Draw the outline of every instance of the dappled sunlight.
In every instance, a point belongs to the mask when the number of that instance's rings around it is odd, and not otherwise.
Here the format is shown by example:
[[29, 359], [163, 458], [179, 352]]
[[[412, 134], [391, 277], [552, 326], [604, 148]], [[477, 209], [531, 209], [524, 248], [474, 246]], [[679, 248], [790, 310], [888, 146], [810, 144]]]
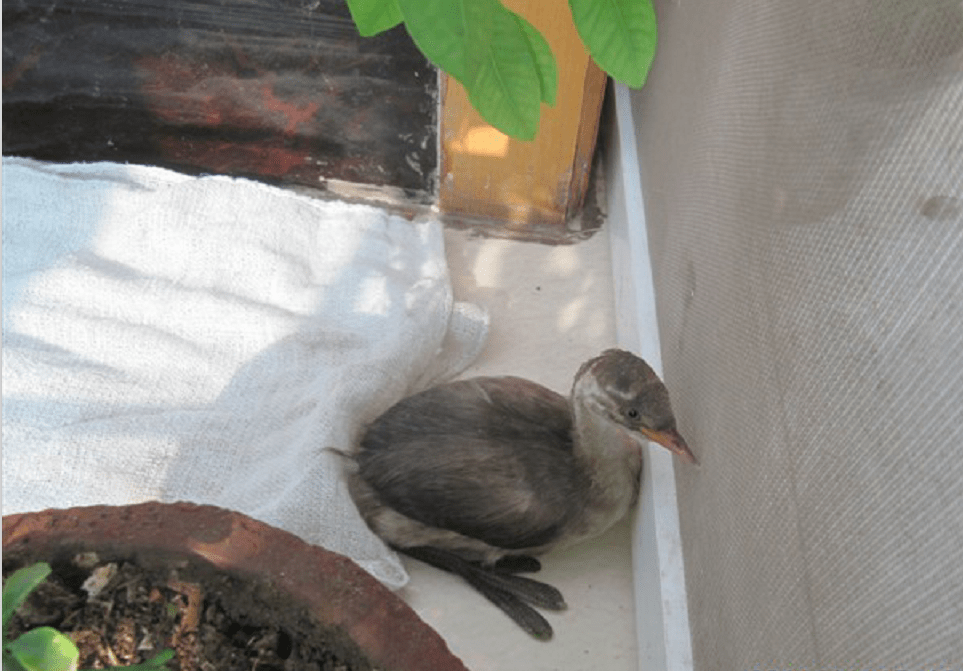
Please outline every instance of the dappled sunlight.
[[492, 157], [503, 157], [507, 155], [509, 146], [509, 137], [497, 130], [489, 126], [477, 126], [469, 129], [452, 142], [450, 147], [453, 152]]
[[470, 372], [478, 375], [490, 361], [509, 361], [491, 372], [532, 378], [560, 391], [568, 390], [575, 372], [582, 361], [615, 344], [614, 309], [608, 239], [602, 234], [574, 245], [555, 246], [496, 239], [471, 239], [467, 233], [449, 230], [446, 234], [446, 244], [456, 299], [477, 302], [490, 312], [491, 326], [488, 345], [479, 363]]

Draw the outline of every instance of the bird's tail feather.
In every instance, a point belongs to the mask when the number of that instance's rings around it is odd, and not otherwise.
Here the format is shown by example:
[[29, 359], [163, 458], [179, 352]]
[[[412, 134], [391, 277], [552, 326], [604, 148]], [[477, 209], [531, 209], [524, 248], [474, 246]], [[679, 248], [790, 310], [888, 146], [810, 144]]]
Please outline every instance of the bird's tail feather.
[[505, 613], [528, 634], [539, 640], [550, 640], [553, 636], [553, 631], [551, 625], [539, 612], [515, 595], [501, 588], [482, 582], [476, 581], [477, 576], [466, 575], [465, 579], [481, 594]]
[[[493, 569], [465, 559], [451, 552], [430, 546], [395, 548], [401, 552], [435, 567], [460, 576], [490, 601], [497, 606], [532, 636], [541, 639], [549, 639], [553, 636], [551, 627], [544, 617], [528, 604], [551, 610], [562, 610], [566, 608], [564, 598], [558, 590], [550, 585], [508, 572], [505, 568]], [[509, 569], [533, 570], [538, 560], [509, 565]]]
[[514, 574], [521, 573], [533, 573], [541, 570], [541, 565], [538, 559], [534, 557], [526, 555], [507, 555], [495, 563], [493, 567], [497, 572]]

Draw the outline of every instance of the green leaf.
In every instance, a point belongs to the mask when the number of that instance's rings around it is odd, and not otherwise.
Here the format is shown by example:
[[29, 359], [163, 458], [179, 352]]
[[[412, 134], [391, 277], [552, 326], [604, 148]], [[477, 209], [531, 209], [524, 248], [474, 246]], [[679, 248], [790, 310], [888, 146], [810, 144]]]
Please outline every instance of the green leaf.
[[557, 70], [555, 58], [548, 43], [537, 29], [521, 16], [515, 14], [515, 19], [519, 24], [528, 41], [536, 67], [540, 84], [541, 100], [550, 106], [554, 106], [557, 92]]
[[48, 563], [40, 562], [18, 570], [7, 579], [2, 591], [2, 629], [5, 637], [8, 623], [11, 616], [24, 602], [32, 591], [48, 577], [52, 570]]
[[73, 642], [62, 633], [50, 627], [40, 627], [24, 633], [6, 646], [10, 652], [27, 671], [76, 671], [79, 659], [79, 652]]
[[470, 102], [487, 122], [508, 135], [525, 140], [533, 139], [537, 131], [540, 114], [541, 94], [540, 80], [528, 38], [514, 15], [496, 0], [476, 0], [471, 8], [469, 31], [466, 47], [469, 76], [465, 84]]
[[166, 667], [166, 663], [174, 657], [174, 651], [170, 649], [166, 649], [160, 653], [144, 662], [139, 664], [123, 667], [114, 667], [116, 666], [106, 667], [105, 671], [158, 671]]
[[5, 671], [26, 671], [22, 665], [8, 652], [4, 649], [2, 653], [2, 669]]
[[364, 37], [372, 36], [385, 31], [399, 24], [402, 20], [402, 14], [396, 0], [347, 0], [349, 10], [360, 35]]
[[631, 87], [639, 88], [644, 83], [655, 54], [657, 39], [657, 29], [655, 12], [650, 0], [569, 0], [574, 23], [582, 40], [595, 62], [613, 78]]
[[[533, 49], [540, 49], [541, 45], [532, 46], [521, 23], [497, 0], [398, 0], [407, 29], [418, 47], [433, 63], [464, 85], [470, 102], [486, 121], [506, 134], [524, 139], [532, 139], [537, 131], [542, 95], [540, 78]], [[548, 87], [545, 94], [554, 92]]]
[[418, 48], [431, 62], [457, 80], [464, 84], [467, 76], [467, 67], [464, 41], [467, 31], [466, 5], [472, 5], [472, 0], [397, 0], [406, 28]]

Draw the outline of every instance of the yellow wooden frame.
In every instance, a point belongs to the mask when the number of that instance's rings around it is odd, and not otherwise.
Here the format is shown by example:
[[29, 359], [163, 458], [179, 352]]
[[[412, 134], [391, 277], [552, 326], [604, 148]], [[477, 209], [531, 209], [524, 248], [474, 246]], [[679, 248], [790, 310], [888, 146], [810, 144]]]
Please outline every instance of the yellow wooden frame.
[[439, 206], [442, 213], [456, 218], [497, 220], [509, 231], [532, 232], [549, 228], [564, 232], [568, 220], [581, 206], [586, 190], [595, 147], [606, 76], [591, 60], [579, 38], [564, 0], [505, 0], [505, 6], [528, 19], [545, 36], [555, 55], [559, 72], [558, 91], [555, 107], [543, 105], [539, 132], [532, 142], [511, 139], [488, 125], [469, 104], [464, 88], [456, 81], [443, 75], [440, 132], [441, 160], [439, 182]]

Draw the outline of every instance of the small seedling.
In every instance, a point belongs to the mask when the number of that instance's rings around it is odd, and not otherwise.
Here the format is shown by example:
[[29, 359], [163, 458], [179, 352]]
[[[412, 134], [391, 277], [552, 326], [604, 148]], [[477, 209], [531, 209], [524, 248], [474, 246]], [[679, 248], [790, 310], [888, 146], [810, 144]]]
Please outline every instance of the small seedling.
[[[49, 564], [41, 562], [18, 570], [9, 577], [2, 591], [2, 632], [3, 644], [2, 657], [3, 667], [12, 671], [76, 671], [79, 663], [79, 651], [71, 639], [55, 628], [44, 626], [25, 632], [13, 640], [8, 640], [8, 624], [14, 613], [26, 600], [31, 592], [45, 580], [51, 572]], [[125, 667], [107, 667], [112, 670], [139, 671], [162, 671], [175, 653], [168, 648], [144, 663]]]

